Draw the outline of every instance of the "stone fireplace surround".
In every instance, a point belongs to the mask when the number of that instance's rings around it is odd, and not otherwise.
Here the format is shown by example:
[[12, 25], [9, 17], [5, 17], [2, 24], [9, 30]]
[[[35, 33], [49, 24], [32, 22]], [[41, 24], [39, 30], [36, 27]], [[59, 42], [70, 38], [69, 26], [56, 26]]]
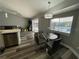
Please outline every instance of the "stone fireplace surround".
[[[17, 40], [18, 41], [17, 44], [19, 45], [21, 43], [21, 39], [20, 39], [20, 29], [7, 29], [7, 30], [0, 30], [0, 49], [5, 48], [6, 45], [5, 45], [5, 42], [4, 42], [4, 36], [6, 36], [8, 34], [9, 35], [10, 33], [11, 37], [9, 36], [10, 39], [9, 40], [12, 38], [13, 39], [14, 34], [15, 36], [17, 36]], [[13, 33], [13, 36], [12, 36], [12, 33]], [[5, 40], [7, 40], [5, 39]], [[15, 34], [16, 34], [16, 35]]]

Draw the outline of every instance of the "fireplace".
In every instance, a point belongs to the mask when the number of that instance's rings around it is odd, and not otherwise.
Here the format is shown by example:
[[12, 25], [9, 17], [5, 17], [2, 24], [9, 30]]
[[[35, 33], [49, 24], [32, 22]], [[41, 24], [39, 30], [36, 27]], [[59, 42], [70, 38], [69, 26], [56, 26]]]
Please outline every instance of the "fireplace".
[[14, 47], [12, 46], [17, 46], [18, 44], [18, 38], [17, 33], [5, 33], [7, 34], [3, 34], [3, 36], [5, 48]]
[[0, 40], [3, 42], [0, 44], [0, 48], [3, 48], [1, 47], [7, 48], [19, 45], [21, 44], [20, 33], [21, 30], [17, 28], [15, 29], [10, 28], [12, 27], [8, 28], [7, 26], [7, 29], [4, 29], [4, 27], [1, 27], [0, 32], [0, 36], [1, 34]]

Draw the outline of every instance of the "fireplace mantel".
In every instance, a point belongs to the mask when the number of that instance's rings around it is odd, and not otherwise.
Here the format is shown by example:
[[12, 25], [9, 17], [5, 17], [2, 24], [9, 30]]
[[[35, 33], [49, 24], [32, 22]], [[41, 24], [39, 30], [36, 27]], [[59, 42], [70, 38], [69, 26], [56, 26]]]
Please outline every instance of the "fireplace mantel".
[[22, 30], [18, 29], [10, 29], [8, 30], [0, 30], [0, 34], [12, 33], [19, 32]]

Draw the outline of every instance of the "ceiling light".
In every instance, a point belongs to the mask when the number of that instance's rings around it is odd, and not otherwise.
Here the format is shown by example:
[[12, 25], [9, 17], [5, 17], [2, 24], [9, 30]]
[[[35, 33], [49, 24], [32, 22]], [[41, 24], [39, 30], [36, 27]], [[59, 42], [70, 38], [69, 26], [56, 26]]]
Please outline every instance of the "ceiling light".
[[6, 11], [5, 16], [5, 18], [8, 18], [8, 13]]
[[54, 16], [50, 13], [48, 13], [43, 16], [47, 19], [50, 19]]
[[[46, 13], [44, 16], [45, 19], [49, 19], [53, 17], [52, 13]], [[51, 2], [49, 0], [48, 2], [48, 10], [50, 7]]]

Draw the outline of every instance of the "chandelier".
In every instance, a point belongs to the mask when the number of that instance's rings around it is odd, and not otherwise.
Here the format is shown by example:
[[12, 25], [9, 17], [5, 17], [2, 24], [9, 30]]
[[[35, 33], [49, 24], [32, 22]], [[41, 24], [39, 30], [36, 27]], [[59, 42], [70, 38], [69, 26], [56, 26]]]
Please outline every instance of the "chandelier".
[[[53, 14], [51, 13], [46, 13], [44, 16], [45, 19], [51, 19], [53, 16]], [[51, 2], [49, 0], [48, 2], [48, 10], [50, 7]]]

